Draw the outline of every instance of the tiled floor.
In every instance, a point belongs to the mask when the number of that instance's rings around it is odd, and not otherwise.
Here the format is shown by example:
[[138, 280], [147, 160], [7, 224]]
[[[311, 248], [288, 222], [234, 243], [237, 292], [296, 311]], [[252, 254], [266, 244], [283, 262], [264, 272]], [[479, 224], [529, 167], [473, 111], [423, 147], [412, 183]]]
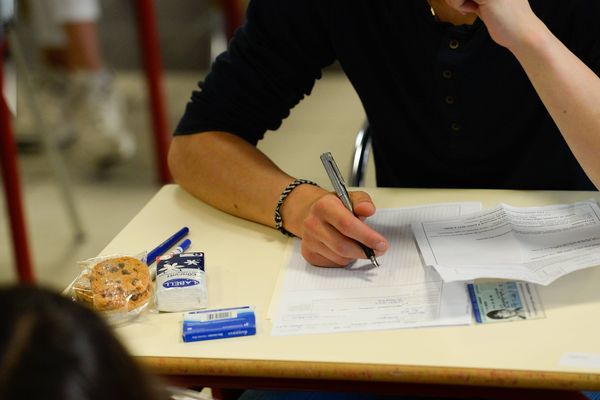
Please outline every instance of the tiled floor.
[[[127, 93], [129, 124], [138, 139], [139, 151], [133, 160], [114, 169], [109, 177], [102, 180], [90, 179], [74, 168], [66, 158], [78, 209], [86, 232], [84, 241], [75, 242], [73, 229], [69, 222], [52, 172], [45, 154], [19, 156], [27, 225], [36, 278], [40, 283], [60, 290], [66, 287], [78, 271], [77, 261], [97, 255], [144, 205], [160, 187], [156, 180], [150, 129], [146, 101], [146, 91], [141, 74], [134, 72], [119, 72], [117, 76], [117, 85]], [[320, 182], [326, 186], [328, 182], [318, 156], [324, 151], [332, 151], [344, 172], [348, 171], [355, 133], [364, 119], [362, 107], [352, 88], [343, 75], [329, 71], [316, 85], [312, 95], [303, 101], [292, 113], [277, 133], [268, 133], [259, 147], [291, 174]], [[202, 73], [170, 73], [164, 78], [170, 127], [176, 123], [197, 80], [202, 78]], [[2, 197], [0, 203], [0, 283], [16, 281], [6, 206]], [[373, 183], [372, 172], [367, 179], [368, 185]]]

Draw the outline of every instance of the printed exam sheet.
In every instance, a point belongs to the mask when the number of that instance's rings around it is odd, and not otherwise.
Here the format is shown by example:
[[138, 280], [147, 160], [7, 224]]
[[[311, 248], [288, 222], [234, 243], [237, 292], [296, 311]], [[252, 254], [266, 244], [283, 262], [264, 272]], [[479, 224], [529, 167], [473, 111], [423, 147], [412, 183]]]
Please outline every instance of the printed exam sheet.
[[445, 281], [470, 280], [481, 278], [496, 278], [518, 280], [547, 285], [565, 274], [584, 268], [600, 265], [600, 210], [595, 200], [575, 203], [537, 207], [518, 207], [502, 204], [495, 208], [464, 216], [413, 224], [414, 233], [426, 264], [435, 267]]
[[474, 212], [481, 208], [480, 203], [447, 203], [410, 208], [378, 210], [375, 216], [368, 219], [367, 223], [386, 237], [391, 244], [387, 253], [379, 258], [381, 267], [373, 267], [368, 260], [359, 260], [347, 268], [319, 268], [308, 264], [300, 255], [300, 240], [295, 241], [291, 258], [287, 266], [280, 295], [273, 298], [277, 303], [272, 335], [295, 335], [352, 331], [377, 330], [440, 325], [467, 324], [471, 322], [469, 299], [463, 283], [444, 283], [436, 271], [430, 267], [424, 266], [419, 255], [410, 226], [412, 222], [432, 220]]

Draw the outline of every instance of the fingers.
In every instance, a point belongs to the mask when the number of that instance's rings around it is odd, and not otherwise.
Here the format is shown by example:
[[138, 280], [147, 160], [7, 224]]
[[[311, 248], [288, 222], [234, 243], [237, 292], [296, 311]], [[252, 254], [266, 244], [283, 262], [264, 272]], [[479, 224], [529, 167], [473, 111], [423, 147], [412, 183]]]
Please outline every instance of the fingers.
[[324, 243], [315, 239], [314, 235], [302, 240], [302, 255], [312, 265], [323, 267], [345, 267], [356, 259], [355, 258], [345, 257], [332, 250]]
[[[362, 221], [345, 208], [339, 199], [335, 195], [331, 194], [321, 198], [312, 205], [310, 213], [304, 221], [303, 230], [302, 254], [307, 261], [314, 265], [323, 266], [345, 266], [357, 258], [367, 258], [358, 242], [362, 243], [374, 249], [377, 254], [382, 254], [388, 247], [387, 241], [378, 233], [369, 227]], [[370, 198], [366, 193], [356, 192], [351, 194], [352, 201], [356, 201], [355, 210], [360, 212], [364, 218], [374, 214], [375, 208]]]
[[365, 192], [360, 191], [349, 193], [353, 205], [355, 216], [366, 218], [371, 216], [375, 213], [376, 209], [372, 200], [370, 196]]
[[525, 41], [538, 29], [544, 31], [545, 27], [532, 10], [527, 0], [445, 0], [447, 5], [462, 13], [476, 13], [486, 26], [490, 35], [495, 42], [502, 46], [512, 49], [518, 48]]
[[446, 3], [450, 6], [463, 14], [472, 13], [477, 12], [478, 8], [478, 2], [471, 0], [446, 0]]

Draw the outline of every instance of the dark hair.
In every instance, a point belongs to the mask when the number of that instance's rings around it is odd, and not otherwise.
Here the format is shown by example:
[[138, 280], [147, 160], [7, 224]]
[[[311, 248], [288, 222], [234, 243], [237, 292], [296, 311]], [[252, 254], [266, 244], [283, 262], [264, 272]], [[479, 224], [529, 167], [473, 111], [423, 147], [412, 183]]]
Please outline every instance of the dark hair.
[[487, 317], [494, 319], [503, 319], [506, 317], [501, 316], [501, 312], [505, 311], [503, 310], [505, 309], [497, 309], [489, 311], [486, 315], [487, 315]]
[[[512, 309], [508, 308], [502, 309], [497, 309], [489, 311], [486, 315], [490, 318], [495, 319], [507, 319], [515, 317], [518, 317], [522, 319], [526, 318], [518, 312], [522, 309], [520, 307]], [[513, 314], [506, 316], [503, 314], [506, 312], [512, 312]]]
[[100, 316], [65, 297], [50, 290], [34, 287], [20, 286], [0, 289], [0, 398], [4, 400], [37, 398], [69, 400], [108, 399], [148, 400], [169, 398], [159, 390], [159, 383], [146, 374], [114, 336], [110, 328]]

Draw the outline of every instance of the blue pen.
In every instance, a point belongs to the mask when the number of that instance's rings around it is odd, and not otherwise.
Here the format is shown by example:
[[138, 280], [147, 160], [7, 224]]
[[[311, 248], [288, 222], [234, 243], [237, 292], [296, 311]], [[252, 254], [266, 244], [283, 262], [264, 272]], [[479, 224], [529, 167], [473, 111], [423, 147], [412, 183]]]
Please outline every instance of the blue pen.
[[180, 243], [179, 244], [174, 251], [169, 254], [169, 255], [173, 255], [182, 253], [186, 251], [190, 246], [191, 245], [191, 241], [190, 239], [186, 239]]
[[147, 254], [146, 261], [147, 265], [154, 263], [157, 257], [163, 254], [176, 243], [189, 233], [189, 227], [184, 227], [178, 231], [156, 247]]

